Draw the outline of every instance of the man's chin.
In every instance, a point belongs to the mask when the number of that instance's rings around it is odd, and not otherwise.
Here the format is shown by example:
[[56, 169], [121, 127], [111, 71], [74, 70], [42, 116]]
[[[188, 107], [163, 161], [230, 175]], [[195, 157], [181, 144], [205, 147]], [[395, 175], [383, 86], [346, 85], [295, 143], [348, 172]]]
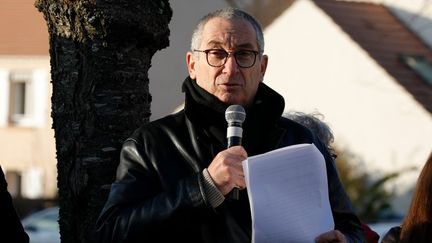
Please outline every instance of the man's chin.
[[224, 103], [228, 105], [244, 105], [244, 101], [240, 99], [239, 100], [239, 96], [234, 94], [230, 94], [230, 95], [219, 96], [218, 99]]

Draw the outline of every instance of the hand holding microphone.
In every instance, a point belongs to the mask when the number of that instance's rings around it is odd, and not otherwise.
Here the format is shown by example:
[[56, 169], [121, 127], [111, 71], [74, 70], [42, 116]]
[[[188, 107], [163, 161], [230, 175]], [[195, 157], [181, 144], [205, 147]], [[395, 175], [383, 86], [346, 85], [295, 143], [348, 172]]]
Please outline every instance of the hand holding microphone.
[[228, 124], [227, 133], [227, 149], [218, 153], [209, 166], [208, 171], [214, 182], [223, 195], [227, 198], [234, 199], [238, 199], [239, 193], [238, 188], [245, 188], [245, 183], [242, 165], [242, 161], [248, 158], [248, 156], [244, 148], [237, 145], [241, 145], [242, 137], [242, 123], [244, 122], [246, 115], [245, 110], [240, 105], [233, 105], [228, 107], [225, 113], [225, 117]]
[[[242, 125], [246, 117], [246, 113], [243, 107], [239, 105], [232, 105], [227, 108], [225, 114], [225, 118], [228, 124], [227, 133], [227, 147], [229, 148], [235, 146], [241, 145], [242, 139], [242, 134], [243, 132]], [[239, 198], [239, 191], [238, 184], [231, 192], [229, 198], [236, 200], [240, 199]]]

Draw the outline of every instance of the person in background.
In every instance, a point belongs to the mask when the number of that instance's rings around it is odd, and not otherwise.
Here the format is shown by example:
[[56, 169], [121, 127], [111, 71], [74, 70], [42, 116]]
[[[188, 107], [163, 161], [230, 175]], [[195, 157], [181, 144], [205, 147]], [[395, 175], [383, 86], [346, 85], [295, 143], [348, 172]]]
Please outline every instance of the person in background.
[[383, 238], [382, 243], [432, 243], [432, 153], [430, 153], [429, 157], [421, 172], [417, 181], [416, 187], [408, 212], [403, 221], [401, 226], [394, 227], [389, 230]]
[[[284, 116], [294, 121], [299, 123], [309, 129], [324, 143], [328, 150], [332, 155], [332, 156], [336, 158], [336, 151], [333, 146], [334, 136], [332, 131], [328, 124], [323, 121], [324, 116], [320, 112], [307, 113], [296, 111], [291, 111], [284, 114]], [[374, 231], [366, 224], [362, 222], [362, 227], [367, 243], [378, 243], [379, 238], [379, 234]]]
[[0, 165], [0, 219], [2, 222], [0, 228], [0, 235], [3, 240], [0, 240], [0, 242], [23, 243], [29, 243], [29, 238], [27, 234], [24, 230], [20, 220], [17, 214], [14, 206], [12, 200], [12, 198], [7, 189], [7, 183], [2, 169]]
[[283, 116], [300, 124], [311, 130], [324, 144], [329, 152], [335, 157], [336, 153], [335, 149], [333, 148], [334, 136], [332, 131], [328, 124], [323, 121], [324, 117], [321, 113], [318, 112], [306, 113], [298, 111], [290, 111], [283, 114]]
[[[325, 147], [308, 129], [282, 116], [285, 104], [283, 97], [262, 82], [268, 64], [268, 56], [264, 54], [264, 38], [260, 24], [250, 15], [238, 9], [228, 8], [215, 11], [202, 18], [193, 32], [190, 51], [186, 52], [186, 61], [189, 75], [185, 80], [182, 87], [185, 94], [185, 106], [183, 110], [140, 127], [124, 142], [116, 177], [105, 205], [96, 224], [100, 242], [219, 242], [234, 243], [251, 242], [252, 225], [250, 208], [242, 165], [242, 161], [248, 157], [295, 144], [314, 143], [325, 158], [330, 202], [335, 228], [316, 237], [318, 243], [333, 242], [364, 242], [364, 237], [360, 223], [352, 208], [351, 203], [339, 179], [332, 157]], [[246, 111], [246, 119], [243, 125], [242, 146], [227, 147], [227, 125], [224, 112], [231, 105], [242, 105]], [[229, 194], [235, 188], [240, 189], [238, 200], [229, 200]]]

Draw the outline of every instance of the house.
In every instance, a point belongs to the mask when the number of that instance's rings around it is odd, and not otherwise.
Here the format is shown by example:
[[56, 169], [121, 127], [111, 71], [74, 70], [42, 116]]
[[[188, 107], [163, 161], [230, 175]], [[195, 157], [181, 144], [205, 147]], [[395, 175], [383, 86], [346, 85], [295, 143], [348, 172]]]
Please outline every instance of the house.
[[5, 172], [8, 183], [8, 189], [14, 197], [31, 198], [52, 198], [57, 195], [55, 146], [54, 133], [51, 127], [52, 121], [50, 117], [50, 98], [51, 94], [48, 35], [47, 28], [42, 15], [33, 5], [34, 0], [2, 0], [0, 4], [0, 29], [1, 33], [0, 46], [0, 164]]
[[[318, 111], [325, 115], [326, 120], [332, 127], [337, 145], [359, 156], [365, 164], [361, 169], [377, 175], [403, 170], [407, 171], [392, 185], [400, 196], [412, 189], [420, 170], [432, 149], [432, 84], [426, 75], [427, 71], [420, 69], [418, 65], [411, 66], [410, 62], [420, 63], [431, 70], [432, 52], [429, 46], [396, 15], [397, 6], [388, 7], [382, 4], [362, 1], [298, 0], [269, 26], [265, 30], [266, 52], [270, 57], [265, 82], [283, 95], [286, 102], [286, 109], [298, 110], [307, 112]], [[394, 205], [396, 210], [401, 213], [408, 207], [409, 196]], [[412, 167], [416, 167], [414, 171], [407, 170]], [[432, 19], [425, 18], [431, 24]]]

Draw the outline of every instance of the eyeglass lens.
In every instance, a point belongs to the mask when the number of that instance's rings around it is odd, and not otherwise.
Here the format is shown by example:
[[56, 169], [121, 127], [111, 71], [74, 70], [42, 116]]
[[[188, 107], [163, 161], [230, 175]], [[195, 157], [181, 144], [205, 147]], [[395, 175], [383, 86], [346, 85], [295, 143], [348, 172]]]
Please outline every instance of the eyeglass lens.
[[[245, 68], [246, 68], [250, 67], [254, 65], [256, 60], [256, 52], [248, 50], [242, 50], [231, 53], [234, 57], [238, 66]], [[206, 52], [208, 64], [215, 67], [219, 67], [225, 64], [227, 60], [230, 53], [227, 52], [223, 50], [207, 50]]]

